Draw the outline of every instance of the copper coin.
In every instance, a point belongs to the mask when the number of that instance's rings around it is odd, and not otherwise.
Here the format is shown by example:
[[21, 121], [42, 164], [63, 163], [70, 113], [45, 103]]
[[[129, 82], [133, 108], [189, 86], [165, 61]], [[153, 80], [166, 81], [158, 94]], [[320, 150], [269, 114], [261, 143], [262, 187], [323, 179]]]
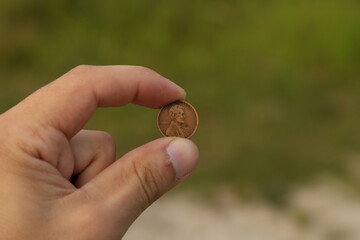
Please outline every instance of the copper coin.
[[196, 111], [192, 105], [184, 101], [176, 101], [165, 106], [161, 109], [159, 113], [157, 118], [157, 122], [158, 128], [163, 136], [173, 136], [178, 137], [189, 138], [196, 132], [198, 124], [198, 115]]

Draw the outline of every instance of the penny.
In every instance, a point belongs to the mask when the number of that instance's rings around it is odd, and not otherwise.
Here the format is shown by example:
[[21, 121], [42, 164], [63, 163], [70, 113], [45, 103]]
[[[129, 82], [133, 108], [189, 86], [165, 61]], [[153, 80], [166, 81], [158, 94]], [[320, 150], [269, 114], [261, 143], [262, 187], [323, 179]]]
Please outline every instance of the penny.
[[192, 105], [184, 101], [177, 101], [167, 105], [162, 108], [158, 114], [157, 121], [158, 128], [162, 135], [167, 137], [172, 136], [178, 137], [189, 138], [196, 132], [198, 125], [198, 115], [196, 111]]

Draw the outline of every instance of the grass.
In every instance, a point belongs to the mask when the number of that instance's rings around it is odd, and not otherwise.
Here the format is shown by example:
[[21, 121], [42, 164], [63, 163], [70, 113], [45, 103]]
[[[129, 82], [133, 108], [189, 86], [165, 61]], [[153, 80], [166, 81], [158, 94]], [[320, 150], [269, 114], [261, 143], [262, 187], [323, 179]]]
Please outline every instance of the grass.
[[[354, 0], [252, 1], [212, 0], [206, 1], [109, 1], [45, 1], [5, 0], [0, 3], [0, 110], [4, 111], [41, 86], [79, 64], [131, 64], [148, 66], [168, 77], [186, 89], [188, 93], [188, 100], [198, 109], [200, 117], [199, 130], [193, 139], [201, 149], [202, 161], [195, 175], [183, 186], [187, 188], [211, 190], [228, 184], [244, 195], [260, 194], [278, 202], [293, 187], [308, 181], [325, 172], [344, 179], [351, 179], [346, 168], [348, 159], [359, 153], [360, 135], [359, 121], [360, 117], [360, 27], [359, 2]], [[156, 111], [134, 106], [128, 106], [122, 109], [100, 109], [87, 127], [106, 130], [113, 134], [119, 146], [119, 156], [131, 149], [160, 136], [155, 125]]]

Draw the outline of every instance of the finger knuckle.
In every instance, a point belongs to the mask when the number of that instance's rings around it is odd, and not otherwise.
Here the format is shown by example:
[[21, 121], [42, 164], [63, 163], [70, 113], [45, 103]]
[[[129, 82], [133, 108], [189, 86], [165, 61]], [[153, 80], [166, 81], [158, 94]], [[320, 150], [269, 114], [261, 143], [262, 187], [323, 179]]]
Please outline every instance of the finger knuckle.
[[98, 147], [101, 152], [106, 156], [105, 159], [110, 160], [108, 161], [113, 162], [115, 158], [116, 146], [113, 136], [106, 132], [100, 131], [97, 132], [97, 137]]
[[134, 66], [137, 70], [139, 72], [144, 75], [151, 75], [155, 74], [155, 71], [147, 67], [143, 66]]
[[99, 140], [100, 140], [102, 144], [107, 145], [111, 145], [111, 146], [115, 144], [115, 141], [112, 135], [107, 132], [103, 131], [98, 131], [97, 134], [99, 136], [97, 136]]
[[79, 65], [71, 69], [68, 73], [68, 74], [73, 75], [79, 76], [80, 74], [80, 76], [84, 74], [88, 73], [89, 70], [93, 68], [93, 66], [89, 65], [81, 64], [83, 65]]
[[148, 205], [155, 201], [156, 199], [160, 197], [161, 193], [161, 187], [160, 189], [162, 179], [160, 175], [154, 171], [149, 167], [143, 164], [142, 161], [134, 161], [133, 164], [133, 169], [139, 183], [139, 186], [144, 202]]

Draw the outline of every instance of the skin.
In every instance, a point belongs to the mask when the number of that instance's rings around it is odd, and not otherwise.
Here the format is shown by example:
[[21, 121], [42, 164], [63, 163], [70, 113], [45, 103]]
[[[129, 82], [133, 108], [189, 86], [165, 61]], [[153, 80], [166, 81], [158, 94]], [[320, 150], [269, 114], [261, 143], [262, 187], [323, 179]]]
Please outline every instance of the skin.
[[[118, 107], [131, 103], [153, 108], [158, 108], [173, 101], [185, 99], [185, 92], [172, 82], [147, 68], [135, 66], [80, 66], [73, 69], [58, 79], [37, 91], [8, 111], [0, 115], [0, 239], [16, 240], [29, 239], [87, 239], [121, 239], [131, 224], [149, 205], [166, 192], [175, 186], [193, 171], [198, 161], [198, 149], [191, 141], [177, 138], [161, 138], [135, 149], [116, 161], [114, 140], [108, 133], [82, 129], [98, 107]], [[75, 183], [68, 180], [73, 176], [77, 176]]]

